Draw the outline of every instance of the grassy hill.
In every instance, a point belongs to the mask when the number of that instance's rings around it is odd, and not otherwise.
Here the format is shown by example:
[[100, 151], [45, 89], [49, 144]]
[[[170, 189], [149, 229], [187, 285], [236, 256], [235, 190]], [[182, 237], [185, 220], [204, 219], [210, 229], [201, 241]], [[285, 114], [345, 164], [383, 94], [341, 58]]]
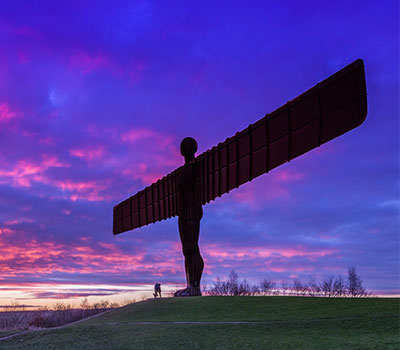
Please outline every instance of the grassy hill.
[[0, 341], [0, 349], [79, 349], [211, 349], [396, 349], [400, 349], [399, 332], [399, 314], [400, 298], [388, 299], [354, 299], [287, 297], [199, 297], [197, 298], [174, 298], [151, 300], [129, 305], [92, 319], [60, 329], [34, 331], [6, 340]]

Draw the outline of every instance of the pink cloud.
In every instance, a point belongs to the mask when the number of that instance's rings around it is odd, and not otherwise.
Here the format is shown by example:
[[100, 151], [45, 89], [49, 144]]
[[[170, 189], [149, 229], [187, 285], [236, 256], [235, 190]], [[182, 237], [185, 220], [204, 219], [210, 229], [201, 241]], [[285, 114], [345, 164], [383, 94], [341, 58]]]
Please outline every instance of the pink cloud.
[[284, 248], [278, 248], [242, 247], [218, 247], [214, 245], [207, 245], [204, 249], [205, 254], [219, 261], [222, 261], [226, 259], [230, 259], [238, 261], [253, 259], [279, 258], [277, 257], [291, 258], [300, 256], [312, 259], [322, 257], [336, 253], [336, 250], [332, 249], [313, 249], [304, 247]]
[[124, 254], [116, 248], [111, 249], [106, 254], [96, 251], [92, 246], [83, 246], [75, 245], [69, 246], [52, 242], [39, 242], [35, 240], [24, 242], [24, 246], [8, 244], [0, 246], [0, 266], [4, 276], [16, 276], [20, 273], [28, 272], [34, 275], [46, 275], [54, 272], [77, 273], [84, 273], [109, 272], [116, 271], [122, 265], [128, 268], [129, 264], [135, 265], [139, 263], [143, 256], [131, 256]]
[[141, 154], [144, 154], [143, 159], [151, 159], [151, 164], [157, 164], [158, 168], [165, 166], [175, 166], [183, 161], [178, 149], [179, 144], [176, 140], [175, 136], [166, 134], [155, 130], [144, 128], [130, 128], [132, 129], [121, 131], [114, 131], [114, 137], [117, 142], [125, 143], [137, 151], [137, 147], [141, 142]]
[[288, 189], [280, 185], [267, 184], [267, 185], [260, 189], [259, 186], [253, 184], [255, 183], [249, 183], [244, 185], [238, 190], [232, 190], [232, 199], [237, 202], [248, 205], [253, 208], [259, 208], [260, 204], [264, 201], [269, 200], [274, 200], [280, 198], [287, 198], [291, 195]]
[[268, 269], [269, 270], [275, 272], [285, 272], [287, 269], [284, 267], [273, 267], [269, 266]]
[[155, 137], [157, 136], [157, 133], [152, 130], [148, 129], [132, 129], [130, 130], [125, 132], [121, 134], [121, 140], [125, 142], [134, 142], [140, 140], [144, 138]]
[[29, 160], [22, 160], [18, 161], [16, 165], [10, 170], [4, 169], [0, 169], [0, 183], [10, 183], [15, 187], [31, 187], [32, 180], [33, 181], [44, 183], [50, 182], [44, 174], [49, 168], [60, 167], [69, 167], [69, 164], [64, 163], [59, 161], [57, 157], [48, 155], [42, 155], [42, 161], [38, 162]]
[[131, 130], [125, 131], [120, 134], [120, 139], [124, 142], [130, 142], [128, 143], [139, 141], [145, 139], [151, 139], [157, 151], [162, 151], [174, 145], [175, 138], [171, 136], [149, 129], [143, 128], [132, 128]]
[[60, 188], [63, 190], [80, 191], [91, 189], [95, 189], [100, 190], [106, 188], [103, 186], [98, 186], [97, 182], [95, 181], [81, 182], [73, 182], [70, 180], [68, 180], [64, 182], [62, 181], [57, 181], [55, 184]]
[[289, 170], [277, 170], [270, 173], [269, 176], [272, 181], [281, 182], [291, 182], [301, 180], [305, 178], [305, 174], [301, 172], [297, 172], [293, 170], [287, 171]]
[[121, 74], [121, 69], [116, 66], [114, 62], [112, 62], [110, 58], [102, 54], [91, 54], [83, 50], [82, 50], [77, 53], [71, 56], [69, 63], [71, 69], [79, 71], [84, 75], [86, 75], [94, 71], [107, 69], [111, 71], [115, 74]]
[[[292, 271], [299, 272], [308, 272], [313, 271], [314, 268], [311, 266], [297, 266], [289, 265], [285, 266], [285, 262], [267, 262], [265, 263], [267, 271], [280, 272], [294, 272]], [[293, 274], [289, 276], [292, 278]], [[276, 266], [276, 265], [280, 264], [280, 266]]]
[[0, 122], [6, 122], [17, 117], [20, 113], [10, 108], [7, 102], [4, 102], [0, 103]]
[[[125, 159], [115, 159], [115, 163], [120, 164], [121, 173], [131, 179], [139, 179], [144, 185], [148, 185], [158, 180], [183, 162], [183, 158], [179, 154], [177, 145], [175, 143], [175, 138], [171, 136], [149, 129], [140, 129], [134, 128], [118, 134], [116, 132], [117, 137], [128, 146], [132, 147], [132, 150], [138, 154], [137, 161], [134, 163]], [[145, 146], [141, 146], [140, 152], [138, 152], [138, 146], [137, 141], [145, 142]]]
[[100, 201], [107, 199], [111, 199], [109, 195], [103, 195], [101, 192], [107, 189], [111, 185], [111, 180], [74, 181], [69, 179], [63, 180], [55, 180], [49, 177], [46, 173], [48, 169], [60, 167], [70, 167], [70, 165], [64, 162], [60, 161], [57, 157], [49, 155], [43, 155], [41, 161], [21, 160], [11, 169], [0, 169], [0, 183], [11, 183], [12, 186], [17, 187], [31, 187], [33, 182], [41, 183], [58, 188], [62, 191], [67, 191], [69, 199], [73, 201], [79, 200]]
[[55, 145], [55, 142], [54, 138], [50, 137], [43, 137], [45, 138], [40, 138], [39, 140], [39, 144], [42, 144], [50, 146]]
[[89, 53], [83, 52], [81, 52], [76, 54], [71, 57], [70, 64], [73, 69], [77, 69], [81, 70], [84, 74], [87, 74], [97, 69], [106, 67], [108, 64], [108, 60], [104, 57], [100, 55], [94, 56], [87, 54]]
[[9, 228], [4, 227], [0, 227], [0, 234], [11, 234], [15, 232], [15, 231]]
[[[145, 261], [146, 251], [138, 251], [134, 254], [128, 254], [123, 252], [117, 245], [108, 243], [93, 244], [92, 240], [82, 240], [77, 244], [72, 244], [68, 245], [54, 242], [41, 242], [34, 240], [25, 241], [23, 245], [14, 243], [9, 237], [2, 240], [0, 235], [0, 269], [2, 272], [2, 277], [14, 277], [28, 272], [33, 276], [43, 276], [51, 274], [55, 272], [87, 274], [109, 273], [130, 274], [134, 272], [143, 272], [149, 275], [160, 276], [167, 274], [182, 272], [182, 263], [176, 259], [171, 259], [171, 251], [169, 248], [162, 254], [157, 255], [162, 257], [157, 261], [149, 260]], [[13, 234], [10, 230], [7, 234]]]
[[136, 180], [141, 180], [142, 184], [147, 185], [151, 184], [161, 178], [167, 174], [163, 174], [160, 172], [149, 172], [147, 169], [147, 165], [143, 163], [139, 163], [137, 168], [131, 169], [126, 169], [122, 171], [122, 174]]
[[236, 201], [245, 204], [254, 208], [258, 208], [262, 202], [271, 200], [282, 199], [289, 200], [291, 195], [290, 186], [291, 183], [302, 180], [306, 177], [305, 173], [291, 170], [273, 170], [272, 173], [261, 175], [268, 178], [264, 179], [259, 178], [249, 183], [242, 185], [239, 190], [232, 190], [232, 198]]
[[5, 222], [6, 225], [11, 225], [9, 226], [17, 225], [23, 223], [32, 223], [35, 221], [29, 218], [20, 218], [18, 219], [10, 220]]
[[71, 155], [76, 157], [81, 158], [89, 162], [95, 160], [102, 158], [105, 152], [104, 148], [105, 147], [100, 145], [98, 146], [91, 146], [86, 148], [76, 149], [69, 150]]
[[42, 166], [46, 171], [48, 168], [55, 167], [69, 167], [70, 165], [66, 163], [64, 163], [58, 160], [59, 159], [55, 156], [48, 155], [44, 154], [45, 155], [42, 155], [43, 160], [42, 162]]
[[55, 181], [50, 184], [62, 190], [71, 192], [69, 198], [73, 201], [80, 200], [97, 201], [101, 201], [106, 199], [110, 199], [110, 196], [101, 194], [101, 192], [105, 190], [110, 186], [111, 180], [102, 180], [80, 181], [64, 180], [66, 181]]

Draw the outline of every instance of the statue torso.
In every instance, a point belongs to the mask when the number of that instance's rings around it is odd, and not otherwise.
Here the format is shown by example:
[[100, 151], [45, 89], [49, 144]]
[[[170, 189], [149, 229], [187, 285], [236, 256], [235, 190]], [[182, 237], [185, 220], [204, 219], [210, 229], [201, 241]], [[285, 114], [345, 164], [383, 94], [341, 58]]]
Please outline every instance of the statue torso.
[[202, 216], [202, 207], [200, 199], [200, 193], [199, 189], [194, 180], [196, 179], [196, 168], [193, 163], [189, 163], [184, 165], [180, 170], [177, 175], [176, 181], [176, 185], [178, 192], [178, 214], [180, 219], [188, 220], [193, 219], [200, 219]]

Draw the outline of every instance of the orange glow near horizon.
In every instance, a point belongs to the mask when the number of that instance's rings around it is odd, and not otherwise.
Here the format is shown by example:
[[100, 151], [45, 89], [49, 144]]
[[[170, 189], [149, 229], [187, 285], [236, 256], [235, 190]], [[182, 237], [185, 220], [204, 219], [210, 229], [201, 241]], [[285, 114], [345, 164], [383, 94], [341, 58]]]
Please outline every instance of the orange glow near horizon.
[[[87, 298], [89, 303], [92, 304], [101, 301], [116, 302], [120, 304], [124, 303], [128, 300], [133, 301], [138, 301], [153, 297], [154, 288], [154, 284], [116, 285], [98, 284], [98, 285], [45, 283], [26, 283], [28, 284], [8, 285], [4, 285], [0, 286], [0, 312], [3, 306], [9, 306], [14, 303], [34, 308], [47, 306], [51, 308], [55, 304], [60, 302], [78, 308], [83, 299]], [[163, 297], [168, 297], [176, 290], [183, 287], [182, 285], [166, 284], [162, 284]]]

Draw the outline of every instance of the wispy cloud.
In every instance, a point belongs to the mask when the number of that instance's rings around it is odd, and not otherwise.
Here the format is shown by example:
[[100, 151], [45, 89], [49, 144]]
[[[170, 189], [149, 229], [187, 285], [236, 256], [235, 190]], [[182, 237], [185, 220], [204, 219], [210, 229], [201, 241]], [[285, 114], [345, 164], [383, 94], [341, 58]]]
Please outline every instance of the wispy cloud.
[[86, 52], [80, 52], [73, 55], [70, 60], [70, 65], [72, 69], [76, 69], [80, 70], [84, 74], [88, 74], [95, 70], [106, 68], [110, 66], [110, 62], [105, 56], [100, 54], [92, 55]]
[[56, 168], [61, 167], [65, 168], [71, 166], [67, 163], [63, 163], [55, 156], [43, 154], [40, 161], [25, 159], [19, 160], [11, 169], [3, 166], [3, 169], [0, 169], [0, 183], [8, 183], [14, 186], [19, 187], [31, 187], [33, 182], [48, 183], [49, 179], [46, 175], [46, 171], [51, 168]]
[[[397, 39], [391, 5], [364, 4], [361, 11], [357, 3], [346, 3], [347, 12], [342, 11], [344, 3], [334, 2], [310, 6], [292, 6], [282, 3], [227, 7], [220, 3], [201, 3], [195, 13], [189, 3], [156, 5], [150, 1], [91, 6], [85, 3], [58, 2], [56, 7], [32, 2], [4, 2], [0, 17], [0, 101], [0, 270], [0, 285], [10, 284], [82, 282], [120, 284], [186, 283], [176, 218], [142, 228], [114, 237], [112, 233], [112, 207], [183, 164], [178, 142], [185, 136], [196, 137], [201, 152], [241, 130], [360, 56], [365, 59], [369, 105], [369, 115], [362, 126], [248, 183], [205, 206], [201, 226], [200, 245], [206, 262], [204, 280], [210, 284], [218, 276], [223, 277], [233, 268], [252, 283], [269, 274], [276, 280], [339, 273], [350, 264], [358, 266], [366, 286], [376, 290], [398, 292], [398, 178], [398, 88]], [[48, 289], [32, 296], [51, 298], [62, 295], [62, 291]], [[82, 297], [91, 291], [76, 288], [71, 294]], [[331, 31], [339, 22], [340, 30]], [[354, 37], [369, 39], [353, 41]]]
[[100, 145], [98, 146], [89, 146], [85, 148], [80, 148], [72, 149], [70, 150], [70, 154], [75, 157], [81, 158], [89, 162], [94, 160], [98, 160], [102, 158], [105, 152], [105, 150], [104, 146]]
[[11, 108], [7, 102], [0, 102], [0, 123], [4, 123], [9, 121], [19, 116], [21, 114], [17, 111], [12, 109]]

